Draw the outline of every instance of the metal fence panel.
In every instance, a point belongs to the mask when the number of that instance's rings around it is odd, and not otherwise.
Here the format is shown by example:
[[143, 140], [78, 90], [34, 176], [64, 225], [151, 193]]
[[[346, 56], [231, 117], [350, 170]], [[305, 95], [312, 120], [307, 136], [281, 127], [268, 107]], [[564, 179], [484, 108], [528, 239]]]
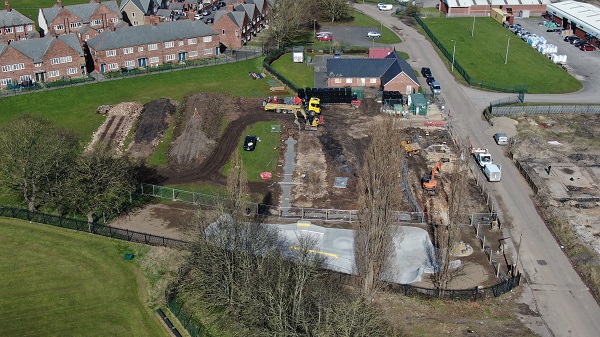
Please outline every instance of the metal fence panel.
[[570, 114], [581, 113], [600, 114], [600, 105], [550, 105], [528, 106], [497, 106], [491, 105], [490, 110], [491, 114], [496, 115], [532, 114], [563, 114], [572, 113]]

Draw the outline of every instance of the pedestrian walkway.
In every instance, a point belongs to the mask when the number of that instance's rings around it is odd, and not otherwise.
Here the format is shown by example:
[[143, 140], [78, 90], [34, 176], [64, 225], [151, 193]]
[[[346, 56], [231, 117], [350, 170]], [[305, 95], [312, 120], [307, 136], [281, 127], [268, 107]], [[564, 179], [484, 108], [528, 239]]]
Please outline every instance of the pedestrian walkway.
[[280, 205], [281, 205], [282, 212], [281, 216], [285, 216], [289, 215], [289, 209], [291, 206], [291, 202], [292, 198], [291, 194], [291, 190], [293, 186], [293, 175], [296, 167], [295, 162], [295, 158], [296, 154], [295, 149], [295, 144], [298, 142], [290, 136], [285, 142], [286, 146], [286, 150], [284, 160], [284, 169], [283, 180], [279, 183], [281, 187], [282, 191], [281, 201]]

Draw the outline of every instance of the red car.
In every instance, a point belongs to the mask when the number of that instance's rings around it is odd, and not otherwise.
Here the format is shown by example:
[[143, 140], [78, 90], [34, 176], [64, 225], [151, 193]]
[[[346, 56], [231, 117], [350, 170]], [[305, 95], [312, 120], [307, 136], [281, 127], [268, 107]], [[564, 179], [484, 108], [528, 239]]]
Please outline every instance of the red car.
[[580, 50], [585, 51], [595, 51], [596, 49], [597, 48], [593, 46], [588, 44], [583, 44], [585, 45], [580, 46]]
[[327, 34], [323, 35], [321, 35], [317, 36], [317, 40], [320, 41], [332, 41], [332, 36]]

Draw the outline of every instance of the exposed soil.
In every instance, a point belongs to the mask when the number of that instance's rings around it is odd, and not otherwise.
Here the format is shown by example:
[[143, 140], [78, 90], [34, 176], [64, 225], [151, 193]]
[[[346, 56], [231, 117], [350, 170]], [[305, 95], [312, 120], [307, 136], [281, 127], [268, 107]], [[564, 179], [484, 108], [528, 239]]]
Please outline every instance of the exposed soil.
[[127, 152], [130, 157], [136, 159], [145, 159], [153, 153], [157, 145], [162, 139], [164, 133], [167, 129], [177, 108], [178, 103], [166, 98], [160, 98], [146, 104], [138, 120], [136, 129], [133, 136], [133, 140]]
[[127, 136], [135, 122], [142, 112], [143, 107], [140, 103], [132, 102], [124, 102], [111, 107], [112, 106], [107, 106], [100, 110], [101, 112], [105, 114], [106, 119], [103, 123], [93, 135], [92, 140], [88, 145], [86, 149], [88, 151], [92, 149], [96, 144], [102, 143], [106, 144], [120, 153], [123, 151], [123, 147]]

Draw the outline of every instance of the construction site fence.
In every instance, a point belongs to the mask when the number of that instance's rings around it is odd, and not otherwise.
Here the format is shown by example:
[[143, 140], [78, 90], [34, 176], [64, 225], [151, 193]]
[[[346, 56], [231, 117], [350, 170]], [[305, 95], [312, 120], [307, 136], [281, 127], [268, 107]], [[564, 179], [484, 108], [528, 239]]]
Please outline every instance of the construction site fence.
[[490, 111], [492, 115], [504, 115], [527, 114], [600, 114], [600, 105], [529, 105], [525, 106], [490, 106]]
[[490, 241], [486, 237], [483, 230], [487, 227], [491, 227], [493, 222], [497, 220], [497, 214], [482, 213], [484, 214], [475, 214], [471, 220], [471, 225], [481, 246], [482, 249], [486, 255], [489, 262], [493, 268], [495, 275], [499, 280], [504, 281], [509, 279], [508, 271], [504, 270], [502, 262], [507, 260], [503, 250], [501, 254], [494, 251]]
[[[246, 211], [247, 215], [257, 215], [267, 217], [272, 217], [282, 219], [331, 221], [354, 222], [358, 220], [359, 210], [347, 210], [295, 207], [283, 207], [258, 203], [247, 202], [246, 207]], [[149, 184], [141, 184], [141, 194], [149, 196], [195, 204], [205, 207], [211, 208], [220, 203], [225, 203], [229, 200], [220, 197], [161, 186]], [[421, 224], [426, 215], [422, 212], [402, 212], [400, 211], [396, 213], [396, 223], [412, 223]]]
[[191, 337], [210, 337], [211, 335], [204, 326], [192, 318], [192, 315], [184, 309], [185, 303], [181, 301], [177, 301], [176, 297], [168, 294], [166, 301], [168, 308], [171, 312], [179, 321], [183, 327], [184, 327]]
[[536, 183], [529, 174], [528, 172], [523, 166], [520, 161], [516, 160], [513, 155], [512, 152], [509, 152], [512, 158], [515, 165], [521, 174], [523, 176], [534, 193], [535, 194], [537, 195], [539, 191], [539, 188]]
[[156, 246], [163, 246], [176, 248], [180, 248], [186, 245], [184, 241], [166, 237], [103, 225], [96, 223], [89, 223], [86, 221], [54, 215], [37, 212], [32, 212], [28, 210], [12, 207], [0, 206], [0, 216], [5, 217], [18, 219], [60, 227], [117, 239], [149, 245]]
[[281, 48], [270, 53], [264, 58], [263, 62], [263, 66], [266, 70], [280, 81], [290, 88], [295, 92], [297, 92], [299, 88], [290, 80], [276, 70], [271, 66], [272, 61], [273, 62], [286, 53], [291, 52], [291, 48]]
[[482, 79], [472, 78], [454, 57], [453, 53], [448, 51], [445, 47], [430, 30], [422, 19], [416, 14], [414, 18], [423, 29], [428, 36], [446, 58], [450, 64], [453, 64], [453, 68], [462, 76], [469, 85], [476, 87], [502, 92], [523, 93], [527, 93], [527, 86], [522, 85], [520, 86], [512, 86], [494, 82], [488, 81]]

